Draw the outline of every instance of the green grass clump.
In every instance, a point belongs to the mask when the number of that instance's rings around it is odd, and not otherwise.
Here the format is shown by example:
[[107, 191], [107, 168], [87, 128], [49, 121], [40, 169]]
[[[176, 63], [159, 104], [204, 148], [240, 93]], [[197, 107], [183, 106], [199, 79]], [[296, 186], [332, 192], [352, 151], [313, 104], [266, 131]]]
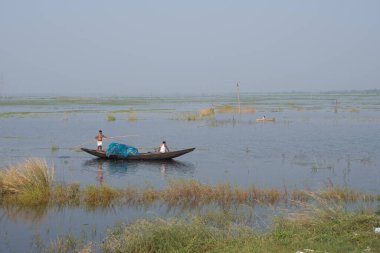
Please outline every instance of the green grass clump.
[[44, 160], [40, 159], [30, 159], [23, 163], [15, 166], [11, 166], [0, 172], [0, 191], [6, 200], [12, 202], [16, 202], [22, 205], [36, 205], [48, 202], [49, 200], [52, 186], [53, 176], [53, 170], [49, 168]]
[[218, 106], [217, 109], [218, 112], [221, 113], [231, 113], [238, 112], [238, 108], [236, 106], [228, 105], [221, 105], [223, 106]]
[[347, 112], [357, 113], [361, 111], [357, 108], [355, 108], [351, 107], [347, 109], [349, 111]]
[[99, 206], [102, 207], [107, 207], [115, 200], [122, 195], [120, 191], [105, 185], [100, 186], [92, 185], [88, 185], [87, 187], [83, 189], [83, 193], [82, 194], [84, 203], [89, 207], [91, 208]]
[[111, 122], [116, 120], [116, 117], [112, 114], [107, 114], [107, 121]]
[[190, 252], [205, 252], [214, 247], [223, 236], [223, 232], [219, 233], [208, 226], [200, 219], [194, 219], [190, 224], [184, 220], [174, 219], [165, 220], [163, 219], [148, 220], [142, 219], [128, 226], [121, 225], [113, 229], [109, 234], [103, 246], [104, 252]]
[[91, 242], [86, 244], [84, 243], [84, 239], [79, 239], [75, 238], [73, 234], [68, 234], [66, 235], [58, 238], [51, 242], [50, 243], [47, 247], [41, 247], [40, 252], [48, 253], [52, 252], [57, 253], [67, 253], [71, 252], [80, 253], [88, 253], [97, 252], [93, 250], [93, 246]]
[[313, 249], [322, 252], [364, 252], [368, 247], [376, 252], [380, 251], [380, 242], [377, 235], [374, 233], [373, 228], [379, 222], [375, 214], [362, 212], [353, 212], [345, 211], [340, 207], [332, 207], [327, 205], [322, 208], [317, 208], [312, 211], [295, 214], [291, 216], [280, 218], [276, 221], [271, 234], [273, 242], [278, 245], [293, 251], [301, 249]]
[[210, 117], [214, 116], [215, 112], [214, 108], [202, 108], [204, 109], [200, 109], [199, 113], [201, 117]]
[[80, 204], [80, 187], [79, 183], [73, 183], [68, 185], [62, 184], [58, 184], [54, 186], [53, 191], [52, 197], [52, 201], [61, 206], [68, 204], [70, 206], [79, 206]]
[[51, 151], [54, 152], [58, 151], [59, 150], [59, 146], [55, 144], [54, 143], [51, 147]]
[[198, 113], [190, 112], [185, 112], [178, 116], [179, 121], [180, 120], [193, 121], [202, 120], [202, 116]]
[[134, 121], [138, 120], [138, 118], [136, 112], [133, 112], [129, 113], [128, 117], [128, 121]]

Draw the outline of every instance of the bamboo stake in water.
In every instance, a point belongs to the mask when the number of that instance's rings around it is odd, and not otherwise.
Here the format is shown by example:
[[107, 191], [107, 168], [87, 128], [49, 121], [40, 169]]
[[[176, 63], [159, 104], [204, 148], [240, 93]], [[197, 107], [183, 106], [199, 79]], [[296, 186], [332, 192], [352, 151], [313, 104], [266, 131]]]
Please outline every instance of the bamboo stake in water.
[[239, 113], [241, 113], [240, 98], [239, 83], [238, 81], [237, 84], [237, 93], [238, 105], [238, 109]]

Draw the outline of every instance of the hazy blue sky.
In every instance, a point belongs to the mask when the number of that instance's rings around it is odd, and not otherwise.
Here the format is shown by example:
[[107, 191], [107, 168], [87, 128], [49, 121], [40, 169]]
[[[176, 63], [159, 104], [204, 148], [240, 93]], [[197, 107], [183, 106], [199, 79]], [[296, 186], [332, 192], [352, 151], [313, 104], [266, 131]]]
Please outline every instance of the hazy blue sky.
[[178, 0], [134, 1], [120, 0], [116, 1], [84, 0], [0, 0], [0, 94], [25, 94], [88, 95], [95, 94], [116, 95], [142, 95], [222, 92], [234, 92], [236, 82], [240, 81], [241, 91], [255, 92], [270, 91], [312, 91], [366, 89], [380, 88], [380, 0], [278, 0], [246, 1], [198, 0], [184, 1]]

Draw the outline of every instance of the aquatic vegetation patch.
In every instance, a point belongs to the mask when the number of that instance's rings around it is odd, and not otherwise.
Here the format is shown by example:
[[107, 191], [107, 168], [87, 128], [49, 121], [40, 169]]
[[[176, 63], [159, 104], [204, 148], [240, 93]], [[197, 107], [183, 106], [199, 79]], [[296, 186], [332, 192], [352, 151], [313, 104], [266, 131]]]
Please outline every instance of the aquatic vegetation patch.
[[129, 109], [122, 109], [109, 111], [109, 113], [124, 113], [141, 112], [148, 112], [165, 111], [174, 111], [177, 109], [173, 108], [131, 108]]
[[190, 207], [204, 204], [215, 203], [220, 205], [237, 204], [246, 204], [250, 205], [261, 204], [267, 204], [271, 205], [281, 202], [285, 203], [300, 202], [306, 203], [316, 198], [324, 199], [333, 203], [362, 202], [372, 202], [378, 200], [380, 195], [365, 193], [346, 188], [335, 187], [330, 185], [318, 191], [312, 191], [305, 189], [295, 189], [289, 190], [286, 186], [282, 189], [274, 188], [260, 188], [254, 185], [246, 187], [234, 186], [228, 183], [220, 183], [215, 185], [205, 184], [193, 179], [170, 179], [166, 187], [157, 189], [150, 185], [136, 186], [130, 185], [124, 189], [119, 189], [104, 185], [99, 186], [89, 185], [81, 189], [79, 183], [66, 184], [53, 182], [53, 169], [49, 168], [43, 159], [32, 159], [15, 166], [10, 166], [0, 171], [0, 192], [4, 203], [19, 205], [35, 205], [46, 203], [74, 206], [84, 205], [91, 208], [102, 207], [107, 207], [115, 202], [122, 203], [122, 199], [128, 203], [149, 204], [155, 201], [160, 201], [171, 205], [186, 206]]
[[184, 112], [177, 116], [178, 121], [179, 120], [192, 121], [196, 121], [204, 119], [202, 117], [199, 113], [195, 112]]
[[324, 199], [329, 200], [340, 201], [344, 202], [365, 201], [373, 201], [377, 198], [373, 195], [359, 192], [352, 189], [344, 188], [329, 186], [323, 190], [318, 193], [319, 196]]
[[89, 185], [83, 189], [82, 192], [83, 201], [85, 205], [91, 208], [98, 207], [107, 207], [115, 200], [122, 196], [122, 195], [121, 191], [113, 188], [106, 185], [97, 186], [95, 185]]
[[68, 185], [64, 184], [58, 184], [54, 185], [53, 193], [52, 194], [52, 202], [59, 205], [60, 206], [68, 205], [69, 206], [79, 206], [81, 201], [80, 198], [81, 198], [80, 185], [79, 183], [73, 183]]
[[162, 218], [138, 219], [128, 224], [120, 222], [109, 228], [104, 237], [100, 238], [101, 243], [93, 241], [84, 233], [76, 238], [71, 232], [50, 242], [45, 246], [43, 242], [38, 242], [40, 252], [158, 252], [248, 252], [264, 253], [269, 252], [329, 252], [333, 253], [346, 252], [380, 252], [380, 246], [379, 235], [375, 233], [373, 228], [380, 226], [380, 222], [375, 212], [364, 209], [359, 209], [355, 211], [348, 211], [341, 205], [333, 205], [318, 198], [314, 198], [313, 203], [295, 211], [285, 210], [274, 218], [273, 223], [264, 230], [259, 230], [249, 225], [251, 220], [256, 218], [246, 214], [235, 214], [225, 210], [179, 218]]
[[7, 118], [19, 116], [19, 117], [32, 115], [57, 115], [62, 114], [64, 115], [63, 119], [64, 121], [68, 120], [68, 117], [70, 113], [90, 112], [94, 112], [94, 110], [70, 110], [66, 111], [20, 111], [4, 112], [0, 112], [0, 118]]
[[116, 120], [116, 117], [112, 114], [107, 114], [107, 121], [111, 122]]
[[347, 109], [348, 112], [357, 113], [361, 111], [357, 108], [351, 107], [350, 107], [348, 108]]
[[210, 107], [211, 108], [204, 108], [199, 111], [200, 116], [203, 117], [209, 117], [214, 116], [215, 112], [214, 108]]
[[294, 214], [292, 218], [287, 217], [278, 219], [275, 224], [271, 235], [273, 242], [279, 246], [285, 247], [294, 252], [298, 249], [313, 249], [313, 252], [350, 252], [358, 250], [363, 251], [370, 249], [376, 251], [380, 249], [380, 243], [376, 238], [376, 234], [372, 231], [372, 226], [376, 224], [376, 216], [372, 214], [365, 214], [345, 212], [331, 208], [321, 210], [319, 209], [310, 214], [306, 213]]
[[137, 113], [133, 111], [129, 113], [128, 117], [128, 121], [134, 121], [138, 120]]
[[52, 152], [55, 152], [59, 150], [59, 146], [56, 144], [52, 144], [51, 149]]
[[66, 234], [66, 235], [58, 238], [50, 242], [48, 246], [43, 245], [39, 247], [39, 252], [44, 253], [78, 253], [91, 253], [95, 252], [94, 247], [92, 242], [85, 243], [85, 238], [75, 238], [73, 234]]
[[180, 219], [140, 219], [129, 225], [119, 224], [109, 230], [102, 247], [103, 252], [226, 252], [294, 252], [298, 251], [313, 252], [341, 252], [364, 251], [377, 252], [380, 248], [378, 237], [372, 229], [378, 222], [376, 217], [373, 213], [353, 212], [348, 212], [338, 207], [314, 207], [313, 209], [294, 213], [287, 213], [275, 219], [274, 223], [266, 233], [256, 231], [242, 223], [236, 223], [236, 220], [230, 219], [228, 212], [220, 215], [221, 222], [210, 221], [206, 216], [194, 216], [190, 220]]
[[22, 139], [26, 137], [18, 136], [0, 136], [0, 138], [7, 139]]
[[141, 219], [128, 226], [122, 224], [110, 231], [103, 245], [103, 252], [176, 252], [180, 251], [189, 252], [206, 252], [210, 249], [213, 248], [216, 243], [225, 236], [222, 231], [218, 232], [209, 227], [200, 219], [194, 219], [190, 224], [184, 220], [174, 219], [163, 220], [165, 219], [146, 220]]
[[22, 111], [20, 112], [1, 112], [0, 114], [0, 118], [7, 118], [17, 116], [22, 116], [34, 114], [48, 114], [52, 112], [32, 112]]
[[252, 107], [240, 107], [232, 105], [222, 105], [217, 107], [217, 112], [220, 113], [252, 113], [256, 113], [256, 108]]
[[25, 205], [37, 205], [37, 204], [49, 201], [53, 179], [53, 174], [54, 170], [49, 168], [45, 161], [41, 159], [31, 159], [15, 166], [11, 166], [0, 172], [0, 191], [3, 196], [8, 196], [8, 201], [15, 202]]

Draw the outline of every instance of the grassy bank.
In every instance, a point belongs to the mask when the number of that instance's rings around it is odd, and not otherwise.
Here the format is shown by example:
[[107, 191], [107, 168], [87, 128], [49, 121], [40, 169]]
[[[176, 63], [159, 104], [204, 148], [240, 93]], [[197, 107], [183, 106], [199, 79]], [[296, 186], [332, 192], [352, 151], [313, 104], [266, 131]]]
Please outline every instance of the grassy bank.
[[380, 234], [376, 234], [373, 229], [380, 224], [379, 220], [374, 213], [365, 211], [349, 212], [338, 206], [331, 207], [318, 205], [300, 213], [286, 214], [277, 217], [268, 231], [261, 232], [236, 221], [230, 213], [218, 213], [205, 216], [198, 216], [187, 219], [140, 219], [131, 224], [119, 224], [109, 229], [106, 236], [100, 244], [76, 239], [69, 235], [54, 241], [44, 248], [43, 252], [103, 252], [107, 253], [120, 252], [154, 252], [158, 253], [185, 252], [285, 252], [380, 252]]

